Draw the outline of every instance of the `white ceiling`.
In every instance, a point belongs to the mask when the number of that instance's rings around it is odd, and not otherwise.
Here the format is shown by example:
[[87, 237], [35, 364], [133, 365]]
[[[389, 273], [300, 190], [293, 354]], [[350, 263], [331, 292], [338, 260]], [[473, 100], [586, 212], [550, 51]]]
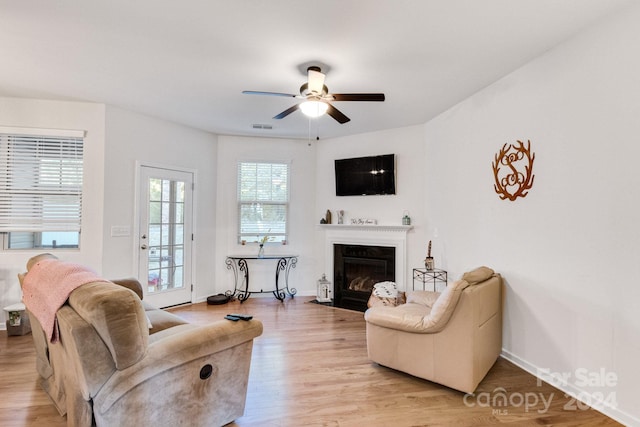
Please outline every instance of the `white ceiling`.
[[[110, 104], [220, 134], [300, 138], [327, 138], [423, 123], [600, 19], [634, 1], [630, 0], [188, 0], [0, 0], [0, 95], [8, 96], [89, 101]], [[311, 122], [298, 111], [279, 121], [271, 118], [300, 100], [294, 98], [243, 95], [242, 90], [296, 93], [306, 80], [306, 66], [318, 63], [327, 74], [326, 84], [332, 93], [385, 92], [386, 102], [335, 102], [335, 106], [352, 119], [342, 126], [326, 115]], [[272, 124], [273, 130], [253, 130], [252, 124]]]

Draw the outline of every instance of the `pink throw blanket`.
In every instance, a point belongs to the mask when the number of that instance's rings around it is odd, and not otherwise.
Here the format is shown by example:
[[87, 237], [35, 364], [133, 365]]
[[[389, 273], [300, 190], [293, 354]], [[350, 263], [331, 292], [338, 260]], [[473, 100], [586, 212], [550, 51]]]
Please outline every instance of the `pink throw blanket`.
[[48, 339], [52, 342], [56, 342], [59, 337], [59, 333], [56, 316], [56, 312], [65, 302], [72, 291], [81, 285], [93, 282], [107, 282], [107, 280], [100, 278], [93, 270], [81, 265], [65, 262], [55, 259], [44, 259], [33, 265], [26, 275], [23, 282], [23, 301], [26, 307], [39, 321]]

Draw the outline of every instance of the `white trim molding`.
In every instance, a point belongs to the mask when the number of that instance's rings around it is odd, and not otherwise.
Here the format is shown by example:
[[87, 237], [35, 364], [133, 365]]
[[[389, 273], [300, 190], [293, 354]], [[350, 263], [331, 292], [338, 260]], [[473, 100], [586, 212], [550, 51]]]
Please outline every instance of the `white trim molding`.
[[[503, 348], [501, 352], [501, 357], [514, 364], [537, 378], [537, 381], [542, 381], [551, 385], [574, 399], [564, 406], [570, 409], [588, 407], [598, 411], [624, 425], [640, 425], [640, 420], [632, 415], [619, 409], [615, 403], [615, 391], [605, 394], [591, 391], [586, 387], [581, 387], [571, 382], [575, 372], [559, 373], [552, 373], [547, 369], [542, 368], [525, 360], [513, 353]], [[589, 373], [592, 375], [600, 375], [595, 379], [591, 378], [591, 380], [600, 381], [604, 380], [600, 371], [596, 373]]]

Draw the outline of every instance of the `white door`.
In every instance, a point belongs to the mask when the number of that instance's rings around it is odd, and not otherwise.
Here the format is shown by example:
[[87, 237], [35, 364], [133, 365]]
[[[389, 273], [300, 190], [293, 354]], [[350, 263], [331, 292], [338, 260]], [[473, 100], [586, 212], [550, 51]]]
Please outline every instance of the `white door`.
[[193, 173], [146, 166], [141, 166], [139, 176], [140, 187], [138, 204], [139, 220], [139, 279], [144, 288], [144, 299], [157, 307], [165, 307], [192, 302], [191, 260], [192, 248]]

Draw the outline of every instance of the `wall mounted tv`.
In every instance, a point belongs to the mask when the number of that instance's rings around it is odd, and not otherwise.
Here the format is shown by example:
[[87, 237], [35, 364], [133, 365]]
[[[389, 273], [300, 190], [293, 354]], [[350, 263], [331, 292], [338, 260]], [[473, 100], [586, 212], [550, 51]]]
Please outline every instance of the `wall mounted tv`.
[[339, 159], [335, 160], [335, 170], [336, 196], [377, 195], [387, 195], [396, 194], [395, 173], [395, 154], [388, 154], [384, 155], [343, 159]]

